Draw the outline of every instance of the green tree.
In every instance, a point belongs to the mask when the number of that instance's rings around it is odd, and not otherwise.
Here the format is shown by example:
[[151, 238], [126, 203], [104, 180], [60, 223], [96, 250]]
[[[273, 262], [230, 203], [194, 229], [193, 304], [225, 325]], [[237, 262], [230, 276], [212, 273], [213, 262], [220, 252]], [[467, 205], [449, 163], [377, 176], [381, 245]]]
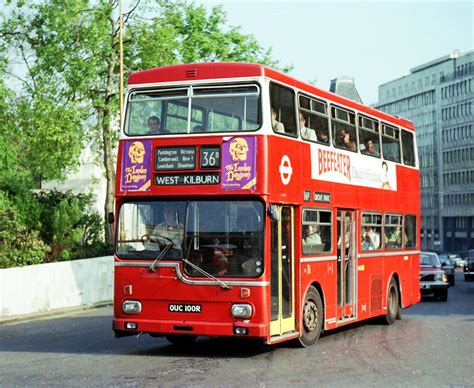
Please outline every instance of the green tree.
[[49, 251], [49, 247], [40, 239], [38, 231], [31, 231], [22, 223], [14, 205], [2, 191], [0, 191], [0, 268], [6, 268], [14, 266], [19, 266], [42, 263], [46, 255]]
[[[47, 96], [46, 108], [60, 107], [58, 115], [69, 113], [76, 126], [76, 120], [81, 119], [87, 135], [101, 145], [102, 153], [101, 157], [107, 183], [105, 213], [113, 212], [115, 177], [114, 149], [117, 133], [119, 102], [119, 53], [118, 0], [44, 0], [40, 2], [26, 2], [22, 0], [10, 0], [6, 2], [14, 9], [3, 21], [0, 27], [0, 35], [9, 49], [16, 48], [19, 57], [24, 59], [27, 64], [29, 82], [26, 88], [40, 109], [44, 109], [38, 96]], [[142, 2], [138, 0], [128, 9], [124, 10], [124, 60], [127, 74], [136, 70], [173, 64], [206, 61], [238, 61], [257, 62], [278, 67], [278, 63], [271, 59], [271, 51], [262, 48], [253, 36], [244, 34], [236, 27], [228, 27], [225, 13], [219, 5], [208, 12], [205, 7], [186, 0], [169, 1], [161, 0]], [[67, 130], [72, 128], [68, 127], [55, 133], [63, 139], [69, 136], [71, 142], [77, 141]], [[49, 125], [46, 120], [38, 129], [31, 124], [26, 126], [42, 133], [47, 132]], [[107, 240], [111, 242], [112, 232], [109, 227], [106, 231]], [[38, 164], [44, 166], [47, 161], [53, 161], [44, 156]], [[45, 178], [44, 171], [40, 171], [40, 177]], [[51, 119], [54, 115], [46, 113], [47, 118]], [[70, 159], [73, 152], [65, 156]], [[88, 115], [84, 116], [81, 111], [86, 111]]]

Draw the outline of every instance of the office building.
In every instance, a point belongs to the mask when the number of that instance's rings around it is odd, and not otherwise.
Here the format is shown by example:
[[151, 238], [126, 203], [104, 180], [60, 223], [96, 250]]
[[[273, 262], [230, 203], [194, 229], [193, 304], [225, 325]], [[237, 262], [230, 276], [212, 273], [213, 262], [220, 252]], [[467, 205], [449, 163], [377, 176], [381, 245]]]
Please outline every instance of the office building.
[[474, 249], [474, 51], [463, 53], [455, 52], [411, 69], [409, 74], [379, 86], [379, 101], [374, 107], [391, 114], [402, 116], [414, 121], [420, 163], [421, 181], [421, 249], [438, 251], [466, 253], [468, 249]]

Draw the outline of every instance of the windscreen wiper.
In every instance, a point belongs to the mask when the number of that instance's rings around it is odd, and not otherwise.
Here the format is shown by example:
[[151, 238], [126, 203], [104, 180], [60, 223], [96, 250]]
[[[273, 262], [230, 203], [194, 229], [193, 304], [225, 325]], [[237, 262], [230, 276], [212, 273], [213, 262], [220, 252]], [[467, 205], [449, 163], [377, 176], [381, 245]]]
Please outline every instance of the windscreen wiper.
[[206, 277], [207, 277], [217, 282], [222, 288], [227, 289], [231, 289], [231, 286], [217, 278], [193, 263], [186, 258], [183, 257], [183, 262], [184, 262]]
[[160, 235], [159, 238], [161, 238], [166, 241], [166, 244], [164, 248], [160, 252], [155, 260], [149, 267], [149, 271], [152, 272], [156, 272], [156, 268], [158, 264], [164, 256], [173, 245], [173, 241], [170, 239], [166, 237]]
[[188, 246], [186, 246], [187, 226], [189, 214], [188, 216], [188, 208], [189, 200], [186, 204], [185, 222], [184, 227], [183, 246], [181, 250], [183, 255], [182, 254], [182, 259], [184, 263], [195, 269], [196, 271], [209, 278], [216, 281], [222, 288], [227, 289], [231, 289], [231, 287], [226, 283], [215, 277], [195, 264], [188, 260], [191, 250], [191, 246], [193, 243], [195, 238], [198, 238], [195, 235], [191, 236], [190, 241]]

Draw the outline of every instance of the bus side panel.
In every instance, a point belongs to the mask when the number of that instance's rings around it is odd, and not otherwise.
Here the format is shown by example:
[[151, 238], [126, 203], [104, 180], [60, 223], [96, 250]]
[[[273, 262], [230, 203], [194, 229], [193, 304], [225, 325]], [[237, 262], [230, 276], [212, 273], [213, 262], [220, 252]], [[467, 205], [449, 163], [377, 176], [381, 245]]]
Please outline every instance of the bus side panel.
[[382, 257], [371, 257], [367, 258], [358, 258], [358, 319], [365, 319], [382, 314], [383, 312], [384, 285]]
[[323, 302], [325, 314], [325, 323], [324, 328], [327, 329], [331, 328], [330, 321], [335, 323], [336, 317], [336, 268], [336, 261], [334, 260], [329, 261], [306, 263], [300, 263], [301, 275], [301, 289], [302, 293], [301, 298], [301, 310], [303, 306], [305, 294], [311, 285], [319, 285], [322, 292], [321, 298]]

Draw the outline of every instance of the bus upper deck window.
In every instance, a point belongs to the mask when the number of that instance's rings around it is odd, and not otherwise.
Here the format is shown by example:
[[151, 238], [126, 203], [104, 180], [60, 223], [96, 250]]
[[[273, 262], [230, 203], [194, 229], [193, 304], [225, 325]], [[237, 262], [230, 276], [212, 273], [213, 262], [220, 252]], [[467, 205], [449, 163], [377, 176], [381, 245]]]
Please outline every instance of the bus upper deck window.
[[400, 149], [400, 130], [397, 128], [383, 123], [382, 128], [382, 150], [384, 159], [400, 163], [401, 162]]
[[404, 164], [411, 166], [415, 166], [415, 158], [414, 141], [414, 137], [413, 133], [403, 130], [402, 131], [402, 146], [403, 160]]
[[274, 131], [279, 133], [296, 137], [297, 135], [295, 99], [295, 92], [291, 89], [271, 82], [270, 88], [271, 114], [271, 124]]
[[358, 116], [358, 129], [360, 149], [362, 154], [371, 156], [380, 158], [380, 144], [379, 129], [379, 125], [378, 121], [362, 116]]
[[149, 136], [212, 132], [217, 133], [239, 131], [255, 131], [261, 127], [260, 87], [251, 83], [242, 85], [214, 85], [161, 89], [153, 91], [134, 91], [129, 94], [124, 130], [128, 136]]

